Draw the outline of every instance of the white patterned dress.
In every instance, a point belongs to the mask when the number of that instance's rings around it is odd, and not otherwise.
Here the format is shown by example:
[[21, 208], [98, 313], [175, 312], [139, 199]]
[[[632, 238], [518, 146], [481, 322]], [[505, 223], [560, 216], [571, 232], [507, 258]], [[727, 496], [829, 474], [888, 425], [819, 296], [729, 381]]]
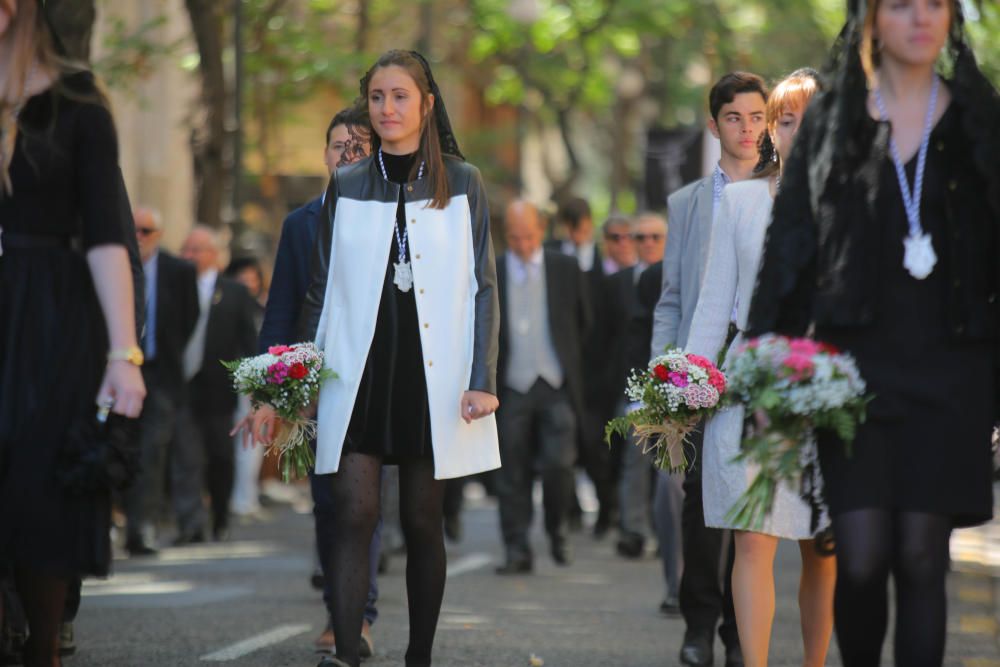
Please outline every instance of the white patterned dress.
[[[704, 277], [688, 340], [687, 351], [715, 360], [725, 343], [735, 304], [737, 313], [736, 323], [741, 332], [745, 329], [767, 228], [770, 222], [773, 203], [767, 179], [752, 179], [729, 185], [725, 190], [714, 219]], [[702, 474], [704, 514], [707, 527], [734, 528], [726, 515], [755, 478], [756, 470], [744, 463], [732, 463], [733, 458], [739, 453], [744, 419], [744, 408], [734, 407], [719, 412], [706, 423], [703, 449]], [[777, 491], [772, 512], [759, 532], [783, 538], [798, 540], [811, 538], [811, 508], [791, 485], [781, 484]], [[740, 344], [743, 338], [740, 332], [730, 347], [730, 351]], [[824, 511], [818, 528], [823, 529], [828, 521]]]

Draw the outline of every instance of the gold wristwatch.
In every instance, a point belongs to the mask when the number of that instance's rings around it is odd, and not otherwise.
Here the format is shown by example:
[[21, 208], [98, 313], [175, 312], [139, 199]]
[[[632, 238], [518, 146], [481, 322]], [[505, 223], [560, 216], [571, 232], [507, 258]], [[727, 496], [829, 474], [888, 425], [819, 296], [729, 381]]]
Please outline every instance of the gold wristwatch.
[[142, 366], [144, 362], [144, 355], [142, 350], [137, 346], [131, 346], [131, 347], [113, 350], [108, 353], [108, 361], [126, 361], [136, 366]]

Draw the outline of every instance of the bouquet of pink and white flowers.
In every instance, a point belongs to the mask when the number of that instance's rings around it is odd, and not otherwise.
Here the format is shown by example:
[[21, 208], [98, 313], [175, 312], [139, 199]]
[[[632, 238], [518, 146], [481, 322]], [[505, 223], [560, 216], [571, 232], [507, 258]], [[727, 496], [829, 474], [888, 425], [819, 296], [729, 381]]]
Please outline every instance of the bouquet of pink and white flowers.
[[726, 391], [726, 378], [710, 360], [700, 356], [686, 353], [678, 348], [673, 348], [650, 361], [647, 369], [633, 370], [627, 385], [626, 394], [631, 401], [640, 404], [637, 409], [608, 423], [605, 434], [608, 443], [615, 433], [624, 437], [634, 430], [637, 446], [643, 447], [643, 453], [655, 450], [655, 463], [659, 468], [673, 472], [686, 469], [689, 463], [685, 450], [688, 435], [700, 420], [711, 414], [719, 405], [720, 399]]
[[727, 366], [730, 393], [726, 400], [745, 405], [748, 418], [738, 459], [759, 467], [758, 475], [730, 512], [729, 517], [737, 525], [749, 528], [759, 528], [771, 510], [778, 484], [797, 482], [810, 455], [805, 449], [812, 442], [814, 429], [830, 429], [849, 446], [854, 438], [858, 424], [864, 421], [867, 403], [872, 399], [865, 394], [866, 386], [852, 357], [827, 344], [808, 339], [768, 334], [745, 342], [730, 355]]
[[310, 443], [316, 433], [316, 421], [302, 416], [303, 411], [316, 400], [322, 383], [337, 376], [332, 370], [323, 368], [323, 355], [313, 343], [271, 346], [267, 353], [230, 362], [221, 362], [230, 372], [237, 393], [248, 396], [255, 408], [262, 404], [269, 404], [282, 420], [266, 453], [277, 455], [282, 465], [283, 478], [288, 481], [293, 470], [299, 477], [305, 476], [314, 465], [315, 457]]

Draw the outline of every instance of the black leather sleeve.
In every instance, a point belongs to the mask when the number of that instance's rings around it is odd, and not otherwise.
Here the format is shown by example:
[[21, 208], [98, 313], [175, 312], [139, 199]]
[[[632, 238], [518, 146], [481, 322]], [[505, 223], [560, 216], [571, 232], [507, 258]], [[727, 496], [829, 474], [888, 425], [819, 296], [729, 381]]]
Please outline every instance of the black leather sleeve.
[[500, 312], [497, 285], [496, 264], [490, 229], [488, 203], [480, 172], [473, 168], [468, 187], [468, 197], [471, 219], [476, 283], [478, 287], [475, 297], [475, 313], [473, 359], [469, 390], [481, 391], [497, 395], [497, 364], [499, 344]]
[[329, 264], [333, 238], [333, 230], [338, 194], [338, 182], [335, 170], [328, 185], [322, 210], [319, 217], [309, 273], [309, 286], [306, 291], [299, 320], [298, 341], [313, 341], [316, 336], [323, 309], [329, 271]]
[[748, 320], [748, 336], [757, 336], [770, 332], [796, 336], [804, 335], [811, 322], [816, 284], [818, 231], [814, 208], [814, 193], [810, 191], [809, 156], [813, 152], [806, 149], [816, 135], [807, 116], [796, 138], [796, 144], [783, 172], [780, 192], [775, 201], [771, 224], [768, 228], [762, 258]]

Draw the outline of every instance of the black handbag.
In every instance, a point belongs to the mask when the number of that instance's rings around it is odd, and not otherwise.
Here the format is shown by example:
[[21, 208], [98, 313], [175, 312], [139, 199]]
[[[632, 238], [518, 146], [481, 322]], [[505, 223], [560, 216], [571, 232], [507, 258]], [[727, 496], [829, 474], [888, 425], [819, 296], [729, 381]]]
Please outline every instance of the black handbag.
[[56, 463], [55, 476], [60, 485], [70, 493], [85, 494], [110, 490], [122, 490], [129, 486], [139, 469], [138, 420], [126, 418], [116, 414], [108, 414], [106, 410], [99, 410], [94, 417], [80, 421], [71, 429], [64, 447], [60, 452]]

